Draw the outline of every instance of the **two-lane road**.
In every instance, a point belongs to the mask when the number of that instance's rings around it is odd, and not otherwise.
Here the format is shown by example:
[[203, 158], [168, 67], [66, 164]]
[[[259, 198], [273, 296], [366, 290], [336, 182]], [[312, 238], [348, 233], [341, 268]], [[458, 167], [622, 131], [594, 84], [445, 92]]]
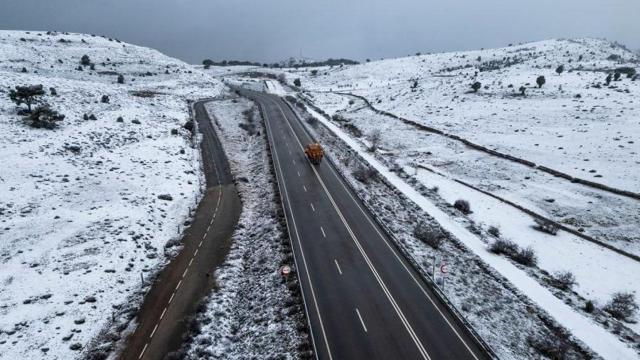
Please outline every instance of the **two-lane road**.
[[313, 141], [298, 118], [279, 97], [242, 89], [242, 94], [256, 101], [260, 106], [265, 120], [282, 201], [293, 246], [297, 271], [301, 284], [316, 354], [319, 359], [485, 359], [489, 357], [475, 339], [448, 310], [397, 250], [382, 230], [378, 227], [362, 204], [327, 160], [317, 166], [311, 165], [303, 153], [303, 147]]

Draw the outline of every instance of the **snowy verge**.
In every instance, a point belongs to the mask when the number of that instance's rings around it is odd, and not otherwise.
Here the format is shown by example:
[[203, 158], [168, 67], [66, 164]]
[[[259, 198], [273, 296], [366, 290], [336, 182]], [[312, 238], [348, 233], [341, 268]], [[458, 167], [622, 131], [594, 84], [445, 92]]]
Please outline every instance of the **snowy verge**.
[[291, 249], [280, 217], [262, 122], [252, 103], [242, 98], [227, 98], [206, 104], [206, 108], [215, 120], [220, 138], [230, 163], [243, 204], [238, 227], [233, 236], [233, 243], [226, 261], [215, 273], [217, 288], [200, 307], [192, 328], [191, 339], [184, 348], [187, 358], [272, 358], [293, 359], [309, 357], [309, 337], [306, 330], [304, 313], [300, 303], [298, 287], [294, 278], [285, 283], [279, 271], [281, 266], [291, 261]]

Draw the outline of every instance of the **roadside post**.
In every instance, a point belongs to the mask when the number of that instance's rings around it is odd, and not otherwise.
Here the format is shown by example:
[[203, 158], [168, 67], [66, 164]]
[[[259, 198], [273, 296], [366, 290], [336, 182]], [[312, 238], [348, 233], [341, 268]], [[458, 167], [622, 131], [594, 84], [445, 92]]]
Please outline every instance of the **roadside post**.
[[440, 271], [442, 275], [442, 289], [444, 293], [445, 291], [445, 278], [448, 271], [446, 264], [444, 261], [441, 261], [440, 266]]

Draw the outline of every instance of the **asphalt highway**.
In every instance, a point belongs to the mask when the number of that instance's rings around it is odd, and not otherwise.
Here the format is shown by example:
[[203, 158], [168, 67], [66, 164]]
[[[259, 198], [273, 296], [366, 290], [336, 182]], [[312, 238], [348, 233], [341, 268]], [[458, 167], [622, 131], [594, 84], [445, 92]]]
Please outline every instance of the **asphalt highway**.
[[146, 295], [137, 319], [137, 326], [134, 332], [127, 338], [125, 347], [119, 358], [124, 360], [161, 359], [182, 345], [182, 338], [187, 329], [189, 318], [195, 311], [198, 304], [211, 290], [214, 284], [211, 274], [224, 260], [230, 246], [232, 233], [240, 215], [241, 203], [235, 188], [227, 160], [204, 105], [208, 101], [201, 101], [194, 104], [194, 115], [202, 136], [201, 149], [207, 189], [195, 212], [194, 220], [183, 236], [183, 249], [161, 272]]
[[357, 197], [328, 161], [324, 160], [317, 166], [310, 164], [303, 152], [303, 147], [313, 141], [296, 114], [278, 96], [241, 89], [241, 94], [259, 103], [265, 121], [281, 197], [294, 250], [295, 266], [303, 291], [306, 314], [310, 324], [315, 352], [319, 359], [486, 359], [490, 357], [471, 334], [437, 297], [427, 283], [423, 281], [376, 223]]

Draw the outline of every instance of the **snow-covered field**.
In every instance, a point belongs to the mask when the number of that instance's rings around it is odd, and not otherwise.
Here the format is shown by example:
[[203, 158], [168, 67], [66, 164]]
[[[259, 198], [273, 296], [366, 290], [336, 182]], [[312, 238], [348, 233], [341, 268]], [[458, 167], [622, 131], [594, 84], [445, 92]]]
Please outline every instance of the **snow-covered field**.
[[291, 252], [286, 235], [286, 230], [278, 220], [277, 211], [279, 204], [275, 194], [274, 178], [270, 172], [269, 155], [263, 126], [257, 108], [247, 100], [235, 97], [206, 104], [208, 112], [216, 117], [217, 130], [229, 159], [243, 203], [243, 208], [238, 228], [234, 235], [233, 244], [225, 264], [215, 273], [218, 289], [207, 299], [207, 303], [196, 319], [200, 328], [188, 347], [188, 359], [231, 358], [237, 359], [254, 358], [286, 359], [306, 357], [305, 349], [309, 349], [309, 336], [303, 331], [305, 320], [300, 299], [296, 300], [289, 289], [298, 290], [295, 282], [286, 284], [279, 272], [280, 266], [291, 261]]
[[[13, 359], [41, 358], [68, 359], [80, 356], [87, 343], [109, 324], [113, 311], [127, 302], [131, 295], [140, 290], [140, 279], [150, 277], [168, 259], [164, 244], [179, 236], [179, 231], [200, 193], [199, 148], [191, 142], [189, 132], [181, 127], [188, 118], [187, 99], [217, 96], [223, 86], [184, 63], [153, 50], [106, 38], [75, 34], [34, 32], [0, 31], [0, 285], [0, 358]], [[41, 98], [66, 117], [55, 130], [31, 128], [23, 122], [7, 93], [16, 86], [42, 84], [47, 93]], [[82, 55], [87, 55], [93, 65], [79, 67]], [[173, 200], [159, 200], [160, 194], [169, 194]], [[125, 76], [123, 85], [117, 82], [118, 74]], [[102, 102], [103, 95], [108, 96], [108, 102]]]
[[[638, 55], [599, 39], [553, 40], [497, 49], [428, 55], [378, 61], [355, 66], [320, 68], [314, 76], [309, 69], [286, 72], [288, 82], [301, 77], [303, 87], [315, 103], [331, 115], [337, 113], [346, 117], [366, 135], [377, 129], [381, 130], [384, 148], [395, 160], [409, 166], [427, 165], [453, 178], [468, 182], [636, 255], [640, 255], [640, 238], [636, 226], [640, 221], [640, 201], [597, 190], [509, 161], [476, 151], [450, 138], [417, 129], [396, 119], [378, 115], [364, 108], [364, 103], [358, 99], [324, 91], [348, 92], [366, 97], [377, 108], [463, 138], [492, 149], [588, 180], [640, 194], [640, 105], [637, 100], [640, 83], [622, 74], [619, 81], [612, 80], [609, 87], [605, 85], [607, 71], [627, 67], [638, 69]], [[470, 93], [473, 81], [480, 81], [483, 87], [476, 93]], [[536, 79], [541, 74], [547, 81], [541, 88], [536, 87]], [[554, 70], [564, 64], [564, 71], [559, 76]], [[525, 87], [525, 96], [518, 96], [520, 85]]]

